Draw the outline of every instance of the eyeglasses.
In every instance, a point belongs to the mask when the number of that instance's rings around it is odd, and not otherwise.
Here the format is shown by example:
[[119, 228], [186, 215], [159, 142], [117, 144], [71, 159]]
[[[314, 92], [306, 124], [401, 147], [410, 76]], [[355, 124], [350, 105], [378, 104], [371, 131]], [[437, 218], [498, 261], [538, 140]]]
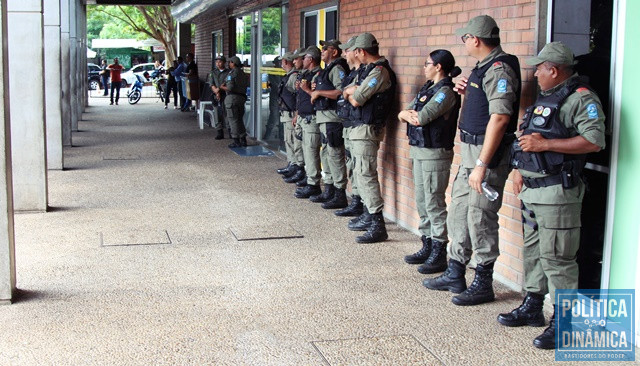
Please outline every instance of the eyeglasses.
[[427, 61], [424, 63], [424, 67], [428, 67], [429, 64], [433, 65], [435, 63]]
[[470, 38], [474, 38], [474, 36], [469, 34], [466, 34], [462, 36], [461, 39], [463, 43], [466, 43], [466, 40]]

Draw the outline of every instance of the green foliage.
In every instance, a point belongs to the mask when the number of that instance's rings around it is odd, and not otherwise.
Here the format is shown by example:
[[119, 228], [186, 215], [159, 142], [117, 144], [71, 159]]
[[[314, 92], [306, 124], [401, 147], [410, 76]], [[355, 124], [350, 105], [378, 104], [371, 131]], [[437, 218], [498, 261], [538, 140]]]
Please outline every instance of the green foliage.
[[[281, 42], [281, 8], [278, 7], [264, 9], [262, 12], [262, 26], [263, 30], [262, 39], [263, 37], [262, 52], [265, 55], [271, 55], [278, 54], [278, 50]], [[236, 19], [236, 49], [239, 54], [251, 54], [251, 16], [249, 15]]]
[[87, 5], [87, 35], [89, 41], [96, 38], [107, 39], [136, 39], [140, 40], [150, 38], [147, 34], [137, 31], [128, 23], [124, 19], [130, 18], [135, 24], [144, 29], [148, 29], [147, 23], [139, 10], [132, 6], [115, 6], [93, 5]]

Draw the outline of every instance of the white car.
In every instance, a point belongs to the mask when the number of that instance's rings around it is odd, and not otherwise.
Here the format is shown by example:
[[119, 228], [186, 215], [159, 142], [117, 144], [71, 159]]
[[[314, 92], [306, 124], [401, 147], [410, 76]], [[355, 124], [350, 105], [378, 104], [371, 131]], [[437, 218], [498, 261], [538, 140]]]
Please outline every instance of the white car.
[[[126, 71], [121, 74], [122, 82], [123, 80], [121, 87], [126, 87], [135, 83], [136, 79], [135, 74], [142, 76], [145, 71], [151, 74], [155, 69], [154, 63], [145, 63], [139, 64], [134, 66], [130, 69]], [[126, 86], [125, 84], [126, 81]]]

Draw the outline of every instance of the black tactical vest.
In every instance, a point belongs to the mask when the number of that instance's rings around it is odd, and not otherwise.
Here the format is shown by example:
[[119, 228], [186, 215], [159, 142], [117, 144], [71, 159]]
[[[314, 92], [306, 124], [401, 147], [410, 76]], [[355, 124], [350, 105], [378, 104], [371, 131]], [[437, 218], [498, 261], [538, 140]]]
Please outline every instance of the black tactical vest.
[[[297, 97], [297, 108], [298, 114], [302, 117], [306, 117], [310, 115], [315, 115], [315, 111], [311, 102], [311, 96], [307, 93], [301, 90], [296, 93]], [[300, 72], [298, 75], [297, 81], [307, 80], [309, 86], [311, 85], [311, 81], [317, 72], [308, 71], [305, 73]]]
[[[347, 62], [344, 58], [338, 58], [330, 63], [326, 68], [318, 72], [318, 76], [316, 79], [316, 90], [334, 90], [336, 89], [329, 77], [332, 70], [337, 65], [341, 66], [344, 71], [349, 70]], [[324, 97], [318, 97], [314, 102], [314, 107], [316, 111], [321, 110], [336, 110], [337, 106], [337, 100], [332, 99]]]
[[[561, 88], [549, 96], [539, 95], [534, 105], [527, 108], [523, 121], [520, 127], [524, 136], [537, 132], [547, 139], [564, 139], [577, 136], [577, 132], [567, 129], [563, 123], [558, 119], [559, 110], [568, 96], [572, 94], [580, 87], [589, 87], [577, 78], [571, 80]], [[555, 175], [568, 170], [577, 176], [581, 172], [585, 164], [586, 154], [566, 154], [549, 151], [535, 153], [522, 151], [517, 141], [514, 141], [512, 152], [512, 164], [515, 168], [545, 174]]]
[[[460, 129], [472, 135], [484, 135], [490, 118], [489, 109], [489, 104], [486, 94], [482, 88], [483, 79], [487, 70], [496, 62], [503, 62], [510, 66], [516, 74], [518, 86], [516, 90], [516, 99], [512, 104], [513, 112], [506, 130], [507, 134], [515, 132], [517, 128], [521, 90], [521, 78], [519, 62], [516, 56], [510, 55], [503, 55], [495, 58], [481, 68], [475, 67], [472, 71], [468, 80], [468, 86], [465, 93], [465, 102], [462, 108], [462, 117], [459, 124]], [[471, 86], [473, 83], [477, 87]]]
[[[457, 103], [447, 114], [441, 116], [424, 126], [415, 126], [407, 123], [407, 135], [409, 138], [409, 144], [413, 146], [429, 148], [444, 148], [450, 151], [453, 147], [455, 138], [460, 106], [460, 96], [456, 95]], [[436, 84], [432, 87], [433, 83], [431, 80], [423, 86], [416, 97], [416, 102], [413, 109], [420, 112], [433, 96], [444, 86], [448, 86], [452, 88], [454, 85], [451, 78], [447, 77]]]
[[359, 86], [374, 68], [380, 66], [386, 68], [391, 79], [391, 86], [386, 90], [372, 96], [363, 106], [355, 108], [351, 116], [354, 127], [362, 124], [375, 125], [381, 127], [385, 125], [387, 117], [391, 111], [396, 91], [397, 81], [395, 72], [391, 69], [387, 59], [380, 63], [370, 63], [359, 75], [357, 85]]
[[[351, 116], [354, 107], [340, 95], [337, 100], [337, 114], [341, 119], [344, 127], [353, 127], [353, 122]], [[343, 90], [354, 81], [359, 74], [366, 68], [361, 64], [358, 69], [353, 68], [350, 72], [342, 81], [342, 88]]]
[[280, 111], [285, 111], [290, 112], [296, 110], [296, 92], [292, 92], [287, 89], [286, 85], [291, 77], [298, 75], [297, 70], [284, 76], [281, 80], [278, 91], [279, 99], [279, 103]]

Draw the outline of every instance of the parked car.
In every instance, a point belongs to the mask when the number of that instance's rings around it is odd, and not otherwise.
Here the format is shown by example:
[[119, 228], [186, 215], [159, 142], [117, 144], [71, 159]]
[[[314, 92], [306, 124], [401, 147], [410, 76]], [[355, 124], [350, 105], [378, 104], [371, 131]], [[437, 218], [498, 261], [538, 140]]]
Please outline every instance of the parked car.
[[133, 84], [138, 79], [134, 76], [137, 74], [141, 76], [145, 71], [151, 74], [155, 68], [154, 63], [144, 63], [133, 66], [131, 69], [124, 71], [121, 75], [122, 81], [121, 85], [123, 88]]
[[93, 63], [89, 63], [87, 64], [88, 76], [88, 86], [89, 90], [97, 90], [101, 89], [102, 85], [101, 84], [101, 78], [100, 74], [99, 74], [101, 70], [100, 66]]

